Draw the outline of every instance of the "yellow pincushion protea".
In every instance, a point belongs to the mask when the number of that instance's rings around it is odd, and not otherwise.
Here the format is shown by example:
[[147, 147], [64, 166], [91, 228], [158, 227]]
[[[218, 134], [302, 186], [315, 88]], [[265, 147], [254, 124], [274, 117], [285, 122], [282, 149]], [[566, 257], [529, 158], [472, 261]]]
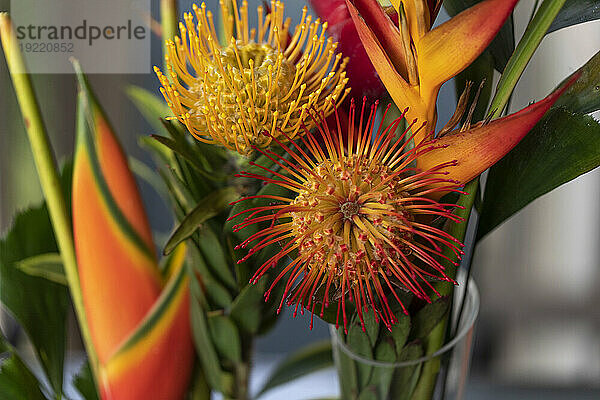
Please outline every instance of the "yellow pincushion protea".
[[228, 42], [225, 46], [219, 43], [211, 12], [207, 11], [204, 2], [200, 7], [193, 5], [193, 13], [184, 14], [185, 24], [180, 23], [181, 36], [167, 42], [166, 74], [154, 68], [162, 85], [161, 91], [176, 118], [184, 124], [195, 138], [203, 142], [221, 144], [244, 155], [251, 154], [253, 147], [266, 148], [273, 138], [285, 140], [286, 136], [292, 138], [302, 131], [302, 123], [313, 124], [306, 117], [309, 110], [316, 110], [328, 116], [350, 90], [345, 88], [347, 81], [344, 70], [347, 60], [336, 54], [337, 43], [325, 36], [327, 24], [321, 24], [319, 19], [313, 20], [305, 8], [300, 22], [293, 34], [289, 33], [290, 20], [283, 17], [284, 7], [282, 2], [272, 0], [266, 16], [263, 7], [258, 7], [258, 29], [249, 29], [247, 1], [243, 1], [241, 8], [232, 0], [233, 16], [226, 1], [220, 1], [223, 26]]

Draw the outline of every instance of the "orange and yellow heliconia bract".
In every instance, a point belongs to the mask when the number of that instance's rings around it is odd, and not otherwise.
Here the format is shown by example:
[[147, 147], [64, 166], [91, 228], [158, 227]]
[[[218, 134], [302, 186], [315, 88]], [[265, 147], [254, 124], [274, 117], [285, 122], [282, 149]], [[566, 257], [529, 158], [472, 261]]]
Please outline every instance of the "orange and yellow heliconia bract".
[[[408, 121], [417, 121], [425, 127], [415, 135], [415, 144], [432, 138], [435, 130], [437, 95], [442, 84], [458, 74], [473, 62], [490, 43], [512, 11], [518, 0], [485, 0], [466, 10], [437, 27], [431, 30], [439, 2], [420, 0], [391, 0], [392, 5], [399, 14], [399, 28], [394, 24], [376, 0], [345, 0], [365, 49], [394, 102], [401, 109], [407, 108], [406, 116]], [[488, 122], [471, 124], [444, 134], [434, 140], [436, 149], [418, 158], [416, 164], [418, 170], [425, 170], [445, 162], [453, 161], [455, 165], [445, 171], [448, 178], [465, 184], [496, 163], [514, 147], [535, 125], [564, 91], [578, 79], [579, 75], [575, 74], [559, 89], [545, 98], [511, 115]], [[439, 191], [437, 196], [445, 194]]]
[[168, 261], [170, 276], [163, 276], [157, 262], [148, 221], [133, 177], [128, 167], [126, 157], [110, 125], [91, 92], [84, 76], [80, 72], [80, 87], [76, 152], [74, 163], [72, 205], [75, 244], [84, 304], [93, 344], [99, 360], [97, 381], [102, 399], [126, 400], [158, 398], [163, 399], [181, 399], [186, 391], [192, 367], [194, 353], [190, 330], [188, 281], [184, 266], [185, 248], [181, 246]]
[[[416, 118], [420, 121], [427, 121], [427, 126], [417, 140], [423, 139], [427, 132], [435, 129], [436, 119], [436, 101], [441, 85], [455, 76], [472, 63], [485, 49], [496, 35], [512, 11], [518, 0], [485, 0], [468, 9], [432, 30], [438, 2], [422, 0], [391, 0], [392, 5], [398, 14], [399, 26], [396, 26], [376, 0], [345, 0], [362, 42], [375, 68], [393, 100], [400, 109], [409, 108], [407, 115], [409, 121]], [[429, 10], [435, 5], [435, 10]]]

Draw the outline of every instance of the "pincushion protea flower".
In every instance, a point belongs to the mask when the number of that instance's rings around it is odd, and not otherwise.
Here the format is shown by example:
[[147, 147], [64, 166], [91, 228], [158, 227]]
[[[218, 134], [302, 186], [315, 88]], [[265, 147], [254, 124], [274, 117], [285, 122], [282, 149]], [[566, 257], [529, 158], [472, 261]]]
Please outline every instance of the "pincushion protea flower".
[[[452, 213], [453, 205], [431, 200], [428, 195], [437, 192], [457, 191], [458, 182], [449, 179], [440, 170], [456, 163], [451, 161], [434, 166], [425, 171], [415, 171], [412, 165], [416, 159], [436, 147], [431, 141], [424, 141], [407, 150], [415, 134], [407, 134], [412, 129], [418, 133], [424, 126], [416, 127], [416, 120], [399, 136], [396, 132], [402, 118], [396, 120], [386, 128], [381, 125], [372, 141], [371, 134], [373, 130], [377, 103], [373, 104], [367, 116], [364, 101], [360, 113], [356, 113], [354, 101], [350, 107], [350, 120], [347, 130], [347, 151], [340, 126], [333, 133], [324, 122], [324, 114], [311, 113], [314, 124], [319, 118], [318, 134], [314, 135], [305, 128], [305, 136], [300, 139], [306, 151], [291, 138], [287, 138], [291, 143], [287, 145], [274, 138], [290, 156], [291, 161], [268, 151], [258, 150], [274, 160], [283, 173], [272, 171], [274, 178], [243, 172], [239, 176], [256, 178], [287, 188], [296, 194], [289, 197], [263, 196], [281, 203], [246, 210], [250, 215], [233, 229], [238, 230], [261, 221], [272, 221], [271, 226], [256, 233], [238, 246], [243, 248], [255, 243], [244, 260], [268, 245], [284, 240], [288, 241], [277, 254], [259, 268], [253, 279], [257, 280], [274, 264], [290, 254], [297, 253], [292, 262], [275, 278], [266, 296], [279, 281], [288, 276], [282, 301], [315, 311], [315, 291], [324, 287], [324, 298], [318, 311], [322, 315], [330, 300], [341, 298], [338, 304], [338, 320], [347, 325], [345, 304], [348, 299], [354, 303], [360, 319], [370, 306], [388, 327], [397, 321], [388, 297], [394, 298], [403, 307], [396, 290], [400, 288], [413, 293], [420, 298], [429, 299], [426, 288], [436, 291], [428, 280], [437, 278], [450, 281], [437, 257], [442, 257], [442, 247], [450, 247], [460, 259], [462, 244], [429, 222], [434, 218], [458, 220]], [[293, 289], [294, 284], [301, 276], [301, 282]]]
[[[279, 252], [259, 268], [253, 278], [254, 282], [288, 255], [294, 259], [277, 275], [266, 293], [267, 298], [277, 283], [288, 276], [280, 307], [285, 302], [309, 309], [313, 313], [321, 296], [319, 313], [321, 317], [332, 299], [337, 301], [337, 325], [341, 319], [347, 328], [346, 299], [354, 303], [360, 319], [370, 307], [388, 328], [397, 320], [388, 299], [393, 298], [405, 311], [396, 289], [406, 290], [427, 301], [435, 290], [430, 283], [431, 279], [452, 280], [445, 274], [441, 259], [456, 264], [462, 256], [462, 244], [437, 226], [445, 220], [461, 222], [452, 212], [456, 206], [438, 201], [445, 194], [451, 192], [463, 193], [458, 188], [480, 174], [499, 160], [519, 142], [542, 117], [566, 89], [580, 77], [576, 74], [560, 88], [542, 100], [514, 114], [489, 122], [465, 125], [436, 139], [431, 139], [433, 132], [423, 133], [427, 123], [418, 124], [416, 118], [401, 135], [396, 135], [397, 126], [408, 111], [386, 128], [380, 126], [373, 138], [376, 103], [366, 116], [364, 103], [358, 118], [352, 101], [347, 129], [343, 132], [335, 111], [337, 122], [334, 130], [325, 124], [323, 114], [311, 112], [311, 119], [318, 129], [316, 134], [310, 133], [306, 127], [300, 143], [288, 137], [289, 145], [273, 138], [289, 155], [289, 159], [267, 150], [258, 149], [280, 168], [279, 172], [266, 169], [271, 176], [242, 172], [239, 176], [255, 178], [288, 189], [295, 194], [287, 197], [264, 194], [248, 198], [261, 198], [278, 203], [248, 209], [231, 217], [249, 214], [244, 221], [234, 226], [235, 231], [257, 223], [271, 222], [269, 226], [248, 237], [238, 248], [252, 247], [240, 263], [269, 245], [281, 242], [285, 243]], [[453, 261], [442, 254], [445, 248], [450, 248], [456, 257]]]
[[[165, 57], [168, 71], [165, 76], [158, 68], [154, 68], [162, 85], [161, 91], [172, 111], [195, 138], [203, 142], [221, 144], [244, 155], [250, 154], [253, 147], [266, 148], [274, 138], [295, 137], [301, 130], [302, 121], [310, 108], [318, 109], [327, 115], [331, 113], [335, 104], [343, 100], [346, 93], [345, 60], [334, 52], [338, 44], [325, 36], [326, 24], [321, 24], [319, 19], [313, 20], [305, 8], [300, 22], [293, 34], [289, 33], [290, 19], [284, 20], [284, 4], [279, 1], [272, 1], [265, 17], [263, 7], [258, 7], [258, 28], [249, 29], [247, 1], [243, 1], [241, 7], [233, 0], [233, 16], [226, 1], [220, 0], [223, 23], [227, 43], [219, 44], [211, 12], [206, 10], [205, 4], [193, 7], [193, 13], [186, 13], [180, 27], [181, 36], [167, 42], [168, 52]], [[270, 135], [262, 135], [265, 130]]]

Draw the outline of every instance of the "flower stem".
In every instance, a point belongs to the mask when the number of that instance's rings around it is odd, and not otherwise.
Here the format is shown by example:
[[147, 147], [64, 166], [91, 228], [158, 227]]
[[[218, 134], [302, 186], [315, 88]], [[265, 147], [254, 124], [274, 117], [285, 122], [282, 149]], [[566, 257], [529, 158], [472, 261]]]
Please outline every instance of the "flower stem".
[[[177, 0], [161, 0], [160, 5], [161, 24], [162, 32], [163, 57], [167, 55], [166, 41], [173, 39], [177, 35], [178, 31], [178, 13]], [[166, 65], [164, 67], [165, 72], [167, 70]]]
[[78, 273], [70, 218], [61, 186], [58, 171], [45, 125], [41, 116], [41, 112], [16, 37], [11, 20], [7, 13], [0, 13], [0, 36], [5, 56], [25, 125], [39, 178], [49, 212], [55, 234], [62, 258], [71, 296], [92, 370], [96, 376], [98, 364], [97, 357], [91, 339], [84, 308]]
[[496, 92], [490, 106], [489, 112], [495, 118], [499, 117], [502, 113], [515, 87], [525, 68], [544, 37], [551, 24], [562, 7], [566, 0], [545, 0], [540, 7], [533, 18], [528, 25], [523, 36], [509, 60], [499, 81], [497, 87]]
[[[446, 231], [462, 242], [465, 237], [472, 208], [478, 193], [479, 178], [477, 177], [466, 185], [464, 191], [469, 194], [461, 196], [456, 205], [463, 207], [456, 210], [455, 214], [465, 220], [459, 224], [454, 223], [448, 224]], [[432, 398], [437, 378], [441, 365], [441, 358], [437, 357], [424, 364], [417, 386], [412, 396], [412, 400], [428, 400]], [[436, 351], [443, 345], [446, 335], [448, 321], [450, 314], [450, 310], [445, 317], [432, 331], [426, 339], [424, 345], [428, 355], [432, 354]], [[448, 296], [453, 294], [454, 286], [452, 283], [445, 282], [435, 286], [441, 296]], [[452, 278], [456, 277], [457, 268], [449, 263], [445, 263], [447, 275]], [[448, 257], [454, 257], [452, 251], [446, 248], [443, 254]]]

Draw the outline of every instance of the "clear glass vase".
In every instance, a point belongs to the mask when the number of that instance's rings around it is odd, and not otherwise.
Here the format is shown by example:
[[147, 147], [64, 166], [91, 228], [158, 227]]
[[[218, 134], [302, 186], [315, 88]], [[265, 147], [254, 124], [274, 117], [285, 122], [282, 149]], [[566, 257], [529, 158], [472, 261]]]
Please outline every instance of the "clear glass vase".
[[[334, 359], [340, 386], [341, 398], [345, 400], [456, 400], [463, 399], [468, 376], [475, 322], [479, 309], [479, 294], [476, 284], [471, 280], [468, 285], [461, 285], [455, 291], [452, 316], [452, 326], [456, 326], [456, 322], [464, 297], [464, 306], [456, 334], [433, 354], [400, 362], [385, 362], [377, 359], [377, 349], [371, 349], [376, 359], [363, 357], [345, 342], [335, 326], [330, 326]], [[465, 298], [465, 287], [468, 287]]]

